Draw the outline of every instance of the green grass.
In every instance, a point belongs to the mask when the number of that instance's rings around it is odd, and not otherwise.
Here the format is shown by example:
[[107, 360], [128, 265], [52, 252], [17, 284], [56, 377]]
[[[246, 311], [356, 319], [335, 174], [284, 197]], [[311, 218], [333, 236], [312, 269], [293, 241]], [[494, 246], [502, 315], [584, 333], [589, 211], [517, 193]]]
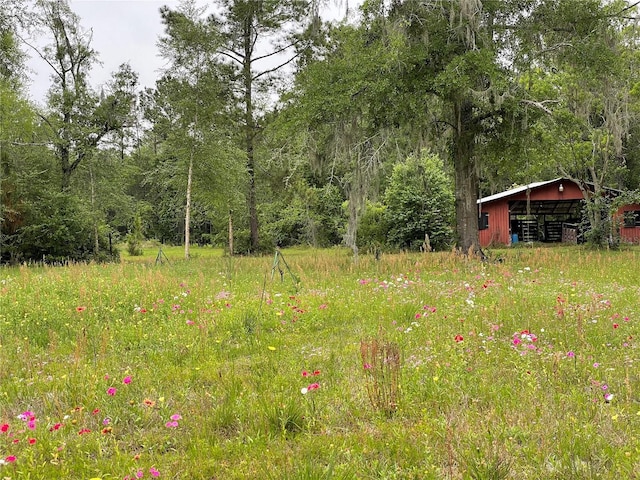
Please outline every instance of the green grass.
[[[637, 478], [640, 474], [640, 406], [638, 356], [640, 309], [640, 251], [594, 252], [576, 248], [513, 249], [499, 252], [502, 262], [480, 262], [450, 254], [386, 255], [379, 261], [364, 255], [355, 265], [346, 250], [284, 250], [284, 257], [300, 283], [273, 270], [274, 257], [230, 258], [211, 248], [194, 248], [192, 261], [181, 260], [181, 249], [165, 248], [171, 263], [155, 264], [156, 248], [148, 248], [140, 258], [123, 257], [122, 264], [0, 269], [0, 426], [0, 479], [122, 479], [142, 472], [144, 478], [205, 479], [450, 479], [546, 479]], [[32, 412], [34, 423], [18, 418], [25, 411]], [[388, 355], [399, 351], [398, 366]]]

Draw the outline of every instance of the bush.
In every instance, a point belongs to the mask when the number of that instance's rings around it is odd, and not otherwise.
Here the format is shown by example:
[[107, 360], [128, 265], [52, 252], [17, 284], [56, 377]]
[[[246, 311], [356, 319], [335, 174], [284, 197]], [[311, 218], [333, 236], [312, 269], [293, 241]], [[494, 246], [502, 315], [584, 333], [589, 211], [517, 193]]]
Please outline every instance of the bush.
[[94, 214], [86, 208], [79, 199], [66, 192], [44, 192], [38, 200], [30, 205], [25, 217], [25, 225], [17, 232], [19, 249], [18, 254], [18, 261], [43, 261], [47, 263], [94, 260], [99, 261], [114, 260], [118, 258], [118, 253], [111, 250], [113, 258], [109, 255], [109, 243], [108, 238], [103, 228], [99, 229], [99, 250], [97, 258], [94, 251], [95, 245]]
[[389, 228], [387, 216], [387, 207], [380, 203], [368, 203], [364, 215], [360, 218], [357, 240], [357, 244], [359, 248], [371, 249], [373, 250], [382, 248], [387, 242], [387, 235]]
[[423, 153], [419, 158], [411, 157], [395, 166], [383, 199], [386, 205], [386, 221], [389, 227], [388, 242], [394, 247], [418, 250], [425, 240], [425, 235], [429, 236], [432, 248], [439, 250], [448, 249], [454, 239], [453, 226], [455, 213], [454, 194], [451, 180], [444, 171], [442, 162], [437, 155]]

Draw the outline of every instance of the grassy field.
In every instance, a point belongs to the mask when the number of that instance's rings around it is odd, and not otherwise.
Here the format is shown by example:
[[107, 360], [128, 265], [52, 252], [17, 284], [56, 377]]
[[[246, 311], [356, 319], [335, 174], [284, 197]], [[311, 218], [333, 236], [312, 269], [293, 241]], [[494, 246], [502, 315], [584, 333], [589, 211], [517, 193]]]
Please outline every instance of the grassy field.
[[0, 478], [5, 479], [432, 479], [640, 479], [640, 395], [639, 388], [640, 250], [593, 252], [576, 248], [547, 249], [517, 249], [501, 252], [503, 262], [480, 262], [449, 254], [362, 256], [356, 265], [346, 250], [286, 251], [281, 257], [231, 258], [213, 249], [194, 249], [191, 262], [180, 260], [182, 250], [166, 249], [169, 262], [156, 263], [157, 249], [147, 249], [146, 256], [111, 265], [0, 269]]

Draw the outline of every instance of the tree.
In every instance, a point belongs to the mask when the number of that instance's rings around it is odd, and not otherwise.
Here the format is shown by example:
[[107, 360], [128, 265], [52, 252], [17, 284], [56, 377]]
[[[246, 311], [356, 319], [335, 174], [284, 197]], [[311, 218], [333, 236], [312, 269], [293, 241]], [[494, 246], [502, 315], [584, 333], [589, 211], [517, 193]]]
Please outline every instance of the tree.
[[0, 0], [0, 79], [10, 82], [14, 88], [20, 87], [24, 69], [24, 65], [25, 55], [20, 46], [18, 30], [20, 25], [25, 21], [25, 6], [23, 1], [19, 0]]
[[521, 101], [525, 96], [517, 80], [518, 65], [514, 62], [519, 54], [518, 27], [527, 17], [533, 2], [458, 0], [443, 2], [437, 0], [421, 1], [406, 0], [393, 2], [389, 9], [389, 17], [394, 28], [401, 28], [406, 38], [406, 62], [401, 71], [406, 94], [414, 97], [418, 104], [426, 105], [437, 126], [446, 126], [449, 141], [448, 154], [454, 171], [455, 183], [456, 226], [459, 248], [465, 252], [479, 252], [477, 203], [479, 188], [479, 173], [483, 158], [505, 142], [509, 134], [520, 127]]
[[388, 226], [388, 241], [392, 246], [417, 250], [427, 241], [425, 235], [428, 235], [430, 246], [438, 250], [449, 248], [453, 240], [452, 226], [455, 213], [452, 183], [444, 172], [442, 162], [438, 156], [424, 152], [420, 157], [410, 157], [403, 162], [395, 165], [384, 195], [386, 222]]
[[320, 48], [316, 59], [311, 59], [297, 77], [281, 121], [288, 124], [291, 132], [303, 132], [313, 167], [323, 171], [329, 181], [339, 184], [348, 200], [348, 222], [343, 242], [352, 249], [356, 258], [358, 254], [358, 228], [367, 206], [367, 201], [375, 198], [380, 168], [385, 158], [391, 161], [404, 153], [396, 122], [390, 120], [388, 113], [389, 105], [388, 99], [394, 95], [397, 85], [392, 73], [397, 67], [398, 54], [395, 39], [383, 36], [384, 24], [373, 23], [370, 28], [342, 25], [329, 29], [326, 44]]
[[[185, 258], [189, 256], [193, 196], [196, 182], [209, 183], [201, 189], [200, 197], [216, 203], [222, 197], [228, 198], [232, 196], [230, 191], [235, 182], [224, 183], [239, 170], [229, 165], [230, 156], [238, 154], [229, 141], [231, 127], [227, 124], [231, 95], [228, 84], [224, 81], [228, 76], [229, 67], [218, 61], [217, 52], [222, 44], [222, 38], [214, 24], [203, 19], [204, 9], [196, 8], [195, 2], [182, 2], [179, 10], [173, 11], [165, 7], [161, 11], [166, 34], [160, 41], [161, 52], [169, 62], [169, 67], [157, 87], [156, 105], [170, 112], [158, 126], [171, 127], [166, 131], [167, 147], [166, 153], [186, 161], [185, 220]], [[215, 193], [203, 194], [204, 190]], [[241, 171], [237, 177], [242, 178]]]
[[100, 143], [110, 133], [119, 131], [127, 125], [135, 97], [134, 92], [138, 77], [128, 65], [122, 65], [105, 92], [99, 95], [89, 86], [88, 77], [91, 67], [97, 60], [97, 54], [91, 47], [91, 33], [82, 29], [77, 16], [70, 9], [66, 0], [38, 0], [38, 20], [50, 36], [52, 43], [40, 50], [33, 47], [36, 52], [53, 70], [53, 83], [48, 96], [48, 113], [41, 116], [49, 129], [49, 138], [54, 147], [61, 171], [61, 188], [66, 191], [70, 186], [71, 177], [81, 163], [93, 154]]
[[42, 187], [42, 171], [47, 171], [48, 165], [43, 168], [42, 161], [47, 159], [47, 153], [42, 147], [26, 148], [36, 132], [36, 117], [34, 109], [13, 86], [13, 82], [7, 79], [0, 79], [0, 263], [4, 261], [15, 261], [20, 255], [19, 231], [26, 221], [26, 215], [33, 191]]
[[[207, 128], [206, 123], [201, 117], [206, 116], [207, 112], [203, 111], [205, 102], [203, 94], [204, 75], [211, 75], [216, 66], [210, 62], [212, 52], [218, 48], [219, 40], [215, 31], [211, 31], [208, 24], [200, 20], [204, 10], [196, 8], [193, 1], [182, 3], [177, 12], [165, 7], [161, 9], [162, 20], [165, 26], [166, 34], [159, 43], [163, 56], [170, 61], [169, 72], [166, 81], [173, 87], [170, 94], [173, 110], [177, 117], [172, 120], [179, 131], [180, 141], [188, 152], [184, 239], [185, 258], [189, 260], [193, 172], [195, 158], [202, 146], [204, 139], [204, 132]], [[209, 92], [209, 98], [216, 98], [215, 92]]]
[[260, 106], [269, 102], [268, 97], [274, 94], [274, 75], [297, 59], [304, 43], [303, 31], [306, 20], [315, 21], [315, 10], [312, 6], [312, 2], [301, 0], [220, 0], [221, 11], [211, 17], [217, 28], [221, 31], [225, 41], [219, 53], [235, 67], [235, 89], [239, 94], [239, 102], [242, 107], [242, 117], [241, 121], [248, 179], [247, 200], [249, 214], [251, 249], [255, 251], [259, 246], [259, 231], [256, 190], [256, 143], [261, 127], [258, 119]]

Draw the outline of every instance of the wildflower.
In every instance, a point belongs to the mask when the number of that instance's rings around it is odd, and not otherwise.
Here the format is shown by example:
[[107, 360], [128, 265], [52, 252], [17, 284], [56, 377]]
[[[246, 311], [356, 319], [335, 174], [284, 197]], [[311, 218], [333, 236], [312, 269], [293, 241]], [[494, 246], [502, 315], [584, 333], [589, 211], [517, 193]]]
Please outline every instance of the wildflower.
[[601, 365], [597, 362], [595, 362], [593, 365], [594, 368], [597, 368]]
[[16, 461], [16, 457], [14, 455], [10, 455], [5, 458], [5, 462], [10, 463], [12, 463]]
[[153, 467], [150, 467], [149, 471], [152, 477], [158, 477], [160, 476], [160, 472]]
[[516, 346], [520, 344], [521, 343], [522, 343], [521, 339], [516, 337], [514, 337], [513, 340], [513, 345]]
[[62, 426], [62, 424], [61, 423], [57, 423], [50, 427], [49, 431], [54, 431], [59, 430]]
[[573, 351], [569, 351], [568, 353], [567, 351], [567, 357], [572, 358], [574, 358], [575, 357], [575, 353]]
[[143, 404], [147, 407], [151, 408], [155, 406], [156, 402], [150, 399], [146, 398], [143, 400]]
[[87, 307], [85, 306], [77, 306], [76, 309], [77, 312], [81, 312], [85, 311]]
[[23, 421], [35, 420], [35, 416], [33, 412], [29, 411], [25, 411], [17, 416], [17, 418]]
[[606, 391], [608, 389], [608, 385], [607, 384], [603, 384], [601, 387], [603, 391]]
[[0, 425], [0, 432], [4, 432], [3, 433], [8, 431], [10, 427], [10, 425], [5, 423], [5, 424]]
[[614, 329], [616, 329], [620, 326], [619, 325], [618, 323], [614, 323], [613, 326]]
[[105, 417], [102, 422], [104, 426], [105, 425], [109, 425], [111, 421], [112, 420], [108, 417]]
[[135, 474], [135, 477], [138, 478], [142, 478], [144, 474], [142, 470], [138, 470]]
[[112, 432], [112, 427], [110, 426], [104, 427], [101, 431], [102, 434], [108, 434]]
[[38, 441], [34, 438], [29, 438], [28, 441], [29, 445], [32, 445], [36, 443]]
[[309, 372], [308, 372], [305, 370], [302, 371], [302, 376], [305, 377], [309, 376]]
[[99, 413], [100, 411], [100, 409], [99, 408], [95, 408], [92, 412], [92, 415], [95, 415]]
[[78, 433], [78, 435], [81, 435], [86, 434], [91, 432], [91, 430], [86, 428], [81, 429]]
[[33, 420], [29, 420], [27, 424], [27, 428], [30, 430], [35, 430], [36, 428], [36, 423], [35, 419], [31, 419]]
[[454, 339], [456, 343], [460, 343], [460, 342], [464, 341], [464, 339], [462, 335], [458, 334], [454, 337]]
[[177, 421], [173, 420], [166, 422], [165, 425], [168, 428], [176, 428], [180, 425], [179, 424]]
[[307, 388], [308, 391], [314, 390], [319, 388], [320, 387], [318, 383], [311, 383]]
[[125, 376], [123, 380], [123, 384], [130, 384], [132, 380], [131, 377], [132, 376]]
[[111, 388], [108, 388], [106, 393], [110, 396], [115, 396], [117, 391], [117, 389], [113, 387], [109, 387]]
[[605, 392], [604, 397], [605, 402], [609, 403], [613, 399], [614, 395], [610, 393], [606, 393]]
[[173, 414], [170, 418], [174, 421], [177, 421], [182, 419], [182, 417], [181, 415], [176, 413], [177, 414]]
[[322, 304], [317, 307], [321, 310], [323, 310], [327, 308], [327, 304]]
[[301, 393], [304, 395], [306, 395], [308, 392], [308, 388], [304, 387], [301, 389]]
[[372, 368], [372, 365], [368, 363], [364, 363], [363, 368], [366, 370], [368, 370]]

